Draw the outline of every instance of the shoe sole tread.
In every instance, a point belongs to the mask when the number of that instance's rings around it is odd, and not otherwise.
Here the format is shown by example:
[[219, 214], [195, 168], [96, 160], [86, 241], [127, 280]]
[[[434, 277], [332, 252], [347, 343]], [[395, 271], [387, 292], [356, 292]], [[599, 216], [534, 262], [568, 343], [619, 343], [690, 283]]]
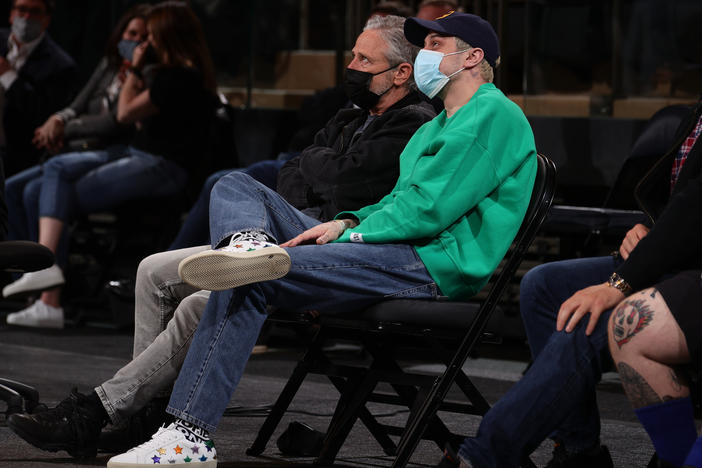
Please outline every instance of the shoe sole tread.
[[282, 248], [267, 248], [250, 252], [236, 252], [206, 251], [191, 256], [180, 262], [178, 269], [179, 276], [187, 283], [204, 290], [219, 291], [230, 289], [247, 284], [277, 279], [284, 276], [288, 273], [291, 264], [289, 256]]

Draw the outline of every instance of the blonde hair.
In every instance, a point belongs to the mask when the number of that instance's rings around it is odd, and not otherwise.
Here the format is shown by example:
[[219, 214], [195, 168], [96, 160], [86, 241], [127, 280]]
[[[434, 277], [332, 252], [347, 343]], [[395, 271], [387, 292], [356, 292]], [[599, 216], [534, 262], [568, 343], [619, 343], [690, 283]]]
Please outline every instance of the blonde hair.
[[[494, 79], [494, 69], [487, 60], [483, 58], [479, 65], [480, 76], [487, 82], [491, 83]], [[455, 39], [457, 50], [462, 50], [467, 49], [473, 47], [458, 37], [454, 37]], [[499, 66], [500, 62], [500, 56], [496, 60], [496, 66]]]

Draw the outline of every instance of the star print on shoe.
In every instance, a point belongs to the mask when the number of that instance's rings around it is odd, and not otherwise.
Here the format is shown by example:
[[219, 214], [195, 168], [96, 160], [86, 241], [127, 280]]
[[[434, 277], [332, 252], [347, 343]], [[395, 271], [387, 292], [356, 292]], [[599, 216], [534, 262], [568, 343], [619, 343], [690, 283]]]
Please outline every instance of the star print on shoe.
[[[211, 440], [203, 441], [203, 443], [194, 443], [188, 440], [185, 434], [177, 428], [176, 423], [172, 423], [167, 427], [162, 427], [152, 436], [151, 440], [124, 453], [111, 458], [107, 464], [107, 468], [138, 468], [145, 465], [164, 464], [180, 464], [187, 463], [191, 466], [199, 468], [216, 468], [217, 464], [216, 457], [216, 451]], [[210, 443], [212, 448], [211, 453], [206, 454], [200, 454]]]
[[270, 241], [269, 237], [261, 231], [247, 231], [233, 235], [226, 246], [192, 255], [182, 260], [178, 268], [179, 276], [187, 283], [204, 290], [218, 291], [225, 290], [252, 283], [277, 279], [287, 274], [290, 268], [290, 257], [286, 251]]

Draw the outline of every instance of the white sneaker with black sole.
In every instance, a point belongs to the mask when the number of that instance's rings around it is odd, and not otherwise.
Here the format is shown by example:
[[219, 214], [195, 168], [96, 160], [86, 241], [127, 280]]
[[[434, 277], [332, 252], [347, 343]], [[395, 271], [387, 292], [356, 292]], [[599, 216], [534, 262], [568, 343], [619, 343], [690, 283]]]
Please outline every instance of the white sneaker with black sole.
[[247, 284], [277, 279], [286, 275], [290, 268], [291, 262], [288, 253], [282, 248], [271, 242], [264, 233], [256, 231], [249, 231], [233, 235], [228, 245], [224, 247], [198, 253], [181, 260], [178, 269], [179, 276], [187, 283], [204, 290], [217, 291], [226, 290]]
[[19, 279], [5, 286], [2, 291], [3, 297], [9, 297], [17, 294], [35, 292], [44, 290], [63, 285], [65, 281], [61, 268], [55, 264], [48, 268], [23, 274]]

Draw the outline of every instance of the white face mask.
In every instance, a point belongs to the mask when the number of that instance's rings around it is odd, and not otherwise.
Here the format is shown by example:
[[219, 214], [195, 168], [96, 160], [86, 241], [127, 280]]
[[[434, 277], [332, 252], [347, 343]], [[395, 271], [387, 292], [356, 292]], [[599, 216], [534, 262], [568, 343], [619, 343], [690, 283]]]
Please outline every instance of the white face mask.
[[33, 19], [16, 16], [13, 20], [11, 29], [12, 33], [20, 42], [25, 43], [31, 42], [39, 37], [44, 30], [40, 21]]
[[439, 52], [422, 49], [419, 52], [415, 60], [414, 69], [414, 77], [419, 90], [430, 98], [434, 98], [449, 81], [449, 79], [464, 70], [462, 67], [452, 74], [447, 76], [439, 70], [440, 64], [444, 57], [465, 52], [470, 49], [444, 54]]

